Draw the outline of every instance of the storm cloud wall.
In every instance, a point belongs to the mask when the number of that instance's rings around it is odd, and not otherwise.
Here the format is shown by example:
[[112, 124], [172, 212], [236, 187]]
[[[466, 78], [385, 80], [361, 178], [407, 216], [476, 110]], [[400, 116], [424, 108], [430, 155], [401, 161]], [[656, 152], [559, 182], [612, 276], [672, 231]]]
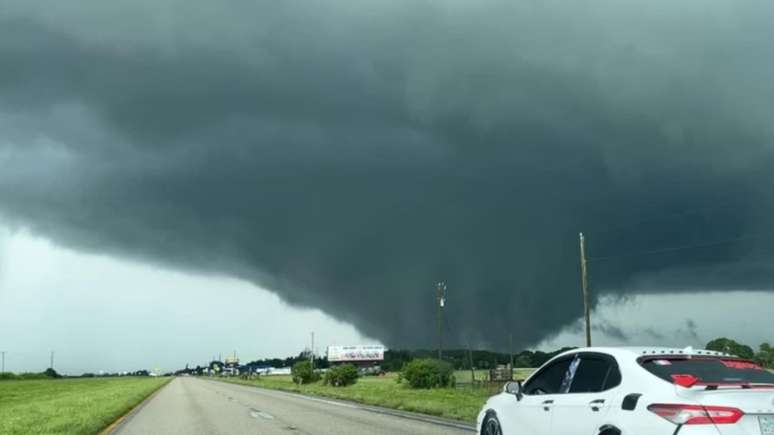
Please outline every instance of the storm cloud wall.
[[4, 219], [68, 246], [201, 273], [237, 276], [269, 288], [292, 304], [318, 307], [393, 347], [427, 347], [434, 342], [434, 284], [441, 279], [449, 284], [448, 325], [451, 344], [502, 347], [511, 331], [516, 345], [530, 345], [580, 317], [577, 232], [588, 234], [594, 295], [772, 287], [771, 213], [774, 50], [770, 20], [774, 6], [762, 0], [742, 3], [606, 1], [595, 2], [493, 1], [480, 2], [384, 1], [78, 2], [2, 2], [0, 23], [0, 213]]

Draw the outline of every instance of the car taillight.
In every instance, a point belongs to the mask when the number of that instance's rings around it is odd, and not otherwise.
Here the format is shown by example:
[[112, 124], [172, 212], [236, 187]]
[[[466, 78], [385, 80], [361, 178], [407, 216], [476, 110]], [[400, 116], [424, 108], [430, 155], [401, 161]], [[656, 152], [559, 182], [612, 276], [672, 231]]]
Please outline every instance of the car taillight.
[[681, 425], [720, 424], [733, 424], [740, 420], [744, 414], [740, 409], [730, 407], [708, 406], [673, 404], [652, 404], [646, 409], [676, 424]]
[[686, 388], [690, 388], [695, 385], [699, 382], [699, 378], [695, 376], [691, 375], [679, 374], [672, 374], [671, 377], [674, 383], [681, 386]]

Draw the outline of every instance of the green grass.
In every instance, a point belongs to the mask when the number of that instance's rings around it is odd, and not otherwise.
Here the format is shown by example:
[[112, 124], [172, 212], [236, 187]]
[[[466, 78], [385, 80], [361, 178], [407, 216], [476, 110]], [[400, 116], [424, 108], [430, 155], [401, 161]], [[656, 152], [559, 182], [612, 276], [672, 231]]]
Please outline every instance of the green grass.
[[153, 392], [168, 382], [170, 378], [121, 377], [115, 378], [37, 380], [4, 381], [0, 382], [0, 433], [12, 435], [33, 434], [96, 434], [123, 415]]
[[416, 390], [396, 382], [397, 375], [391, 373], [381, 377], [361, 377], [354, 386], [336, 388], [324, 385], [320, 382], [301, 386], [294, 384], [289, 376], [264, 376], [257, 380], [243, 380], [236, 378], [222, 378], [217, 380], [305, 394], [353, 401], [365, 404], [421, 413], [471, 422], [475, 419], [486, 400], [492, 393], [488, 389], [460, 388], [446, 388], [427, 390]]
[[[514, 368], [514, 380], [523, 380], [536, 370], [532, 368]], [[457, 382], [464, 383], [471, 383], [471, 374], [470, 370], [457, 370], [454, 375]], [[475, 379], [478, 381], [488, 380], [489, 374], [489, 370], [475, 370]]]

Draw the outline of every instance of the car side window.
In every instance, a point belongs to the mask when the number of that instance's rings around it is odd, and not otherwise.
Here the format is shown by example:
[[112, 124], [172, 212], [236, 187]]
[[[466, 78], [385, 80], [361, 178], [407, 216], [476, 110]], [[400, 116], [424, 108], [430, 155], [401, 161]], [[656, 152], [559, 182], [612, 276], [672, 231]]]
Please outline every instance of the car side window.
[[620, 385], [622, 380], [621, 373], [616, 364], [612, 364], [611, 370], [610, 371], [603, 386], [603, 391], [611, 389]]
[[620, 382], [620, 373], [613, 361], [605, 358], [590, 356], [583, 356], [573, 379], [572, 384], [569, 390], [570, 393], [591, 393], [600, 392], [617, 386]]
[[524, 386], [524, 391], [526, 395], [558, 394], [573, 359], [571, 357], [557, 361], [546, 367], [530, 379]]

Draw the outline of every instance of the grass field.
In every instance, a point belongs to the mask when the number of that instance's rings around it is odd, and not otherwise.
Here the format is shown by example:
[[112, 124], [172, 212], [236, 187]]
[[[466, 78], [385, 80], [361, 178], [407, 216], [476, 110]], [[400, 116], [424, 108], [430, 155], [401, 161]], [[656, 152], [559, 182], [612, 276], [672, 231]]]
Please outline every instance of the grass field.
[[[458, 388], [449, 388], [426, 390], [415, 390], [404, 385], [396, 383], [397, 375], [392, 373], [381, 377], [361, 377], [354, 386], [338, 388], [323, 385], [321, 382], [300, 386], [293, 383], [290, 376], [264, 376], [257, 380], [243, 380], [236, 378], [222, 378], [217, 380], [305, 394], [355, 401], [366, 404], [421, 413], [472, 422], [491, 393], [488, 389]], [[468, 383], [471, 372], [467, 371]]]
[[[523, 380], [536, 370], [532, 368], [514, 368], [514, 380]], [[471, 374], [470, 370], [456, 370], [455, 373], [455, 378], [457, 382], [463, 383], [467, 383], [471, 382]], [[488, 370], [475, 370], [475, 377], [478, 382], [479, 381], [488, 380], [489, 373]]]
[[150, 394], [168, 382], [169, 378], [124, 377], [126, 378], [106, 378], [5, 381], [0, 382], [0, 434], [96, 434], [127, 412]]

